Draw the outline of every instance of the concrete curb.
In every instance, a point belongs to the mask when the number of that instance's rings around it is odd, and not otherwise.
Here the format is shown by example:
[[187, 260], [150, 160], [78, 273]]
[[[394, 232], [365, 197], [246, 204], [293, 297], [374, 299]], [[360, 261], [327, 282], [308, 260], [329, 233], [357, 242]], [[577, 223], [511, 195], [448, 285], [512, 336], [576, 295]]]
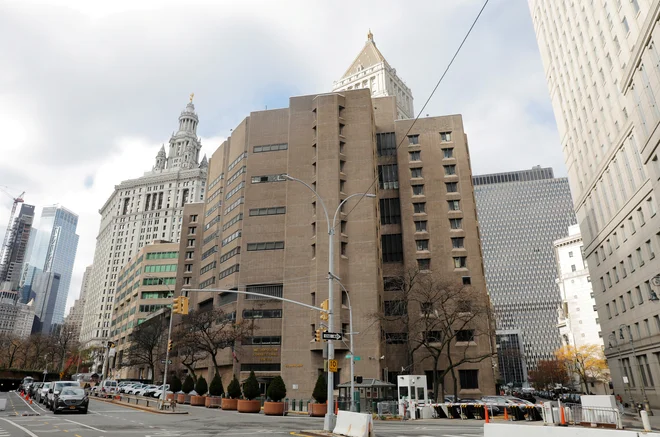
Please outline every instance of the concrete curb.
[[313, 437], [341, 437], [340, 435], [328, 432], [321, 430], [303, 430], [299, 432], [303, 435]]
[[139, 410], [156, 414], [174, 415], [178, 415], [189, 414], [188, 411], [175, 411], [177, 412], [156, 410], [149, 407], [145, 407], [137, 405], [134, 405], [113, 400], [94, 398], [96, 400], [103, 402], [121, 406], [125, 407]]

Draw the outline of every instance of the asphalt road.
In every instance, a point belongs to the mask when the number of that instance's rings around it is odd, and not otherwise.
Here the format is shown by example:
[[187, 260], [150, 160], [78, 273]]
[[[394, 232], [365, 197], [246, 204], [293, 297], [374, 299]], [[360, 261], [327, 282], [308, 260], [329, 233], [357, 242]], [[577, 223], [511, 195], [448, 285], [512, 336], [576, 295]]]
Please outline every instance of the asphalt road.
[[[36, 403], [29, 405], [16, 393], [0, 393], [0, 399], [7, 399], [7, 409], [0, 413], [0, 437], [176, 437], [180, 436], [201, 437], [233, 437], [266, 435], [295, 436], [305, 436], [300, 431], [304, 429], [322, 429], [324, 420], [305, 416], [267, 417], [261, 414], [247, 415], [214, 409], [184, 406], [176, 407], [190, 412], [186, 415], [166, 415], [142, 411], [91, 399], [89, 414], [55, 414]], [[483, 437], [483, 422], [471, 421], [453, 421], [439, 419], [407, 422], [375, 422], [375, 430], [377, 437]]]

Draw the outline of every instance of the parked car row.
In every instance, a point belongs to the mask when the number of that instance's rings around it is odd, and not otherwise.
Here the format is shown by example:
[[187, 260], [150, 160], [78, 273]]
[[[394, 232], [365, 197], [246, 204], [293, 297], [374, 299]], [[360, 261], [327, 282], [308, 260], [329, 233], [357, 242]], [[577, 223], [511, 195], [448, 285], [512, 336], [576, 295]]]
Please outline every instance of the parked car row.
[[[140, 396], [160, 398], [163, 392], [163, 386], [137, 383], [126, 382], [128, 383], [120, 383], [119, 388], [119, 392], [127, 394]], [[169, 389], [169, 384], [165, 385], [165, 390]]]

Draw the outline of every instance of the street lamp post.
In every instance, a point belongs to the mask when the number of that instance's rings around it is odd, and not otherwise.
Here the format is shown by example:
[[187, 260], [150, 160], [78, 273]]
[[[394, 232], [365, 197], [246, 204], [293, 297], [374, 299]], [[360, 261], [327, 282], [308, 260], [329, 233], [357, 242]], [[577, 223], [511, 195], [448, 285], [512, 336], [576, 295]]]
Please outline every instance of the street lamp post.
[[644, 386], [644, 380], [642, 377], [642, 373], [641, 365], [639, 359], [636, 354], [632, 333], [630, 329], [627, 325], [623, 324], [619, 326], [620, 334], [620, 339], [625, 340], [623, 333], [623, 328], [627, 329], [629, 336], [629, 341], [631, 348], [633, 356], [637, 363], [638, 370], [640, 377], [640, 387], [642, 392], [644, 409], [649, 415], [653, 415]]
[[[350, 195], [340, 202], [335, 212], [332, 223], [330, 220], [326, 206], [319, 194], [310, 185], [303, 181], [283, 173], [282, 178], [288, 180], [298, 182], [302, 184], [315, 194], [323, 209], [328, 227], [328, 254], [329, 258], [328, 265], [328, 328], [330, 332], [334, 332], [334, 305], [333, 292], [334, 270], [334, 230], [336, 223], [337, 216], [343, 205], [350, 199], [356, 196], [371, 197], [369, 198], [377, 197], [373, 194], [365, 193], [355, 193]], [[330, 368], [328, 365], [327, 386], [327, 412], [324, 421], [324, 431], [332, 431], [334, 424], [334, 412], [333, 408], [334, 388], [334, 373], [330, 372]], [[327, 345], [328, 353], [328, 360], [334, 360], [334, 343], [329, 340]]]
[[354, 373], [355, 355], [353, 341], [353, 337], [355, 333], [353, 327], [353, 318], [352, 307], [349, 294], [348, 292], [337, 276], [332, 276], [339, 284], [343, 290], [347, 297], [348, 302], [349, 316], [349, 345], [351, 362], [350, 365], [350, 371], [351, 385], [350, 390], [351, 394], [350, 403], [350, 412], [356, 412], [355, 397], [355, 378]]
[[[618, 358], [621, 359], [621, 349], [616, 337], [617, 336], [613, 333], [609, 335], [609, 339], [613, 342], [616, 347], [618, 351]], [[632, 390], [628, 390], [626, 387], [626, 383], [624, 381], [624, 393], [628, 393], [630, 400], [631, 405], [635, 408], [637, 412], [637, 408], [632, 395]], [[612, 343], [610, 343], [610, 347], [612, 347]]]

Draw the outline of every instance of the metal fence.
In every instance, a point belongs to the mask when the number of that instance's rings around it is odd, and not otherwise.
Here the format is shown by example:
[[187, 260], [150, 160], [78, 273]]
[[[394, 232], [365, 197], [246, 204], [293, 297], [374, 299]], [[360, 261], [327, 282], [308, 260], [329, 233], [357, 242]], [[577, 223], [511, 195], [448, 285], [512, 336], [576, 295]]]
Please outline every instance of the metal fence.
[[395, 401], [382, 401], [377, 404], [378, 415], [390, 415], [394, 416], [399, 414], [398, 403]]
[[616, 408], [600, 407], [585, 407], [580, 404], [564, 404], [565, 417], [566, 423], [577, 425], [590, 425], [594, 424], [606, 427], [610, 427], [618, 429], [623, 429], [620, 411]]

